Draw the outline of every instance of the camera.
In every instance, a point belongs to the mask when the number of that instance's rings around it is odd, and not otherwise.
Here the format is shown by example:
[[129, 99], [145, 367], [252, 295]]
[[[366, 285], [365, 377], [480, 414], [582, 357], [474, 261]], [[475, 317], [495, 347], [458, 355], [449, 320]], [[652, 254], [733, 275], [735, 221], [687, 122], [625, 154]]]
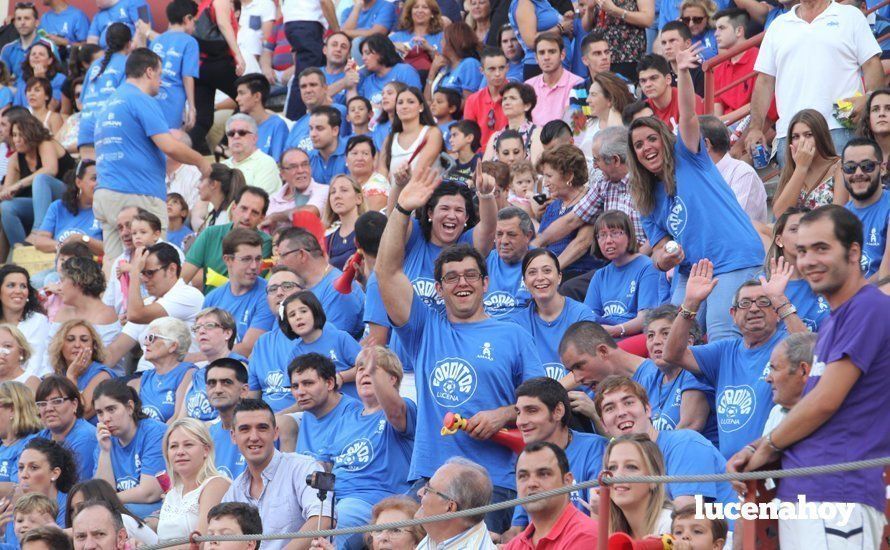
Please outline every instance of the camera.
[[330, 492], [334, 491], [335, 479], [335, 475], [332, 473], [322, 472], [314, 472], [306, 476], [306, 482], [308, 486], [319, 491]]

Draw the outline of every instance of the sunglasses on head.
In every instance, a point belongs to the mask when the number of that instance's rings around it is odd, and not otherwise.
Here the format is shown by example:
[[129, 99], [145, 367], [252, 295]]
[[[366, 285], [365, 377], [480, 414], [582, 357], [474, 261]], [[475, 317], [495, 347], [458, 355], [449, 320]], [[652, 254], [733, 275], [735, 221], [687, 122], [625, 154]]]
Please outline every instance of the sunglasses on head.
[[843, 172], [848, 175], [852, 175], [856, 173], [857, 168], [861, 168], [864, 174], [871, 174], [878, 168], [878, 162], [871, 160], [864, 160], [857, 163], [852, 161], [843, 163], [842, 168]]
[[705, 16], [693, 16], [691, 17], [680, 17], [680, 21], [687, 25], [687, 26], [691, 24], [696, 24], [696, 25], [700, 24], [705, 20]]

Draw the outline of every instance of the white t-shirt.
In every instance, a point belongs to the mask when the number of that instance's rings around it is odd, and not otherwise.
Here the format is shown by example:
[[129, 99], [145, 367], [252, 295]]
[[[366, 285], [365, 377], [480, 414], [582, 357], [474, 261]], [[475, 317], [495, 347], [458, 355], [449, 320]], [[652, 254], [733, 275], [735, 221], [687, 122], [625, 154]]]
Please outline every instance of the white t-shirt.
[[861, 66], [870, 58], [881, 53], [881, 48], [871, 32], [865, 17], [858, 8], [833, 2], [809, 24], [797, 16], [799, 5], [775, 19], [766, 32], [754, 67], [755, 71], [776, 77], [775, 93], [779, 117], [776, 128], [779, 138], [787, 136], [789, 120], [800, 110], [808, 108], [816, 109], [825, 117], [830, 129], [841, 128], [840, 124], [832, 115], [833, 103], [839, 99], [850, 97], [857, 91], [863, 91], [860, 73]]
[[[159, 303], [164, 309], [168, 316], [182, 320], [191, 328], [197, 315], [203, 307], [204, 296], [200, 290], [186, 284], [183, 280], [179, 279], [173, 287], [162, 297], [149, 303]], [[148, 329], [148, 324], [140, 324], [128, 322], [124, 327], [122, 332], [142, 345], [142, 339]], [[137, 367], [138, 372], [153, 369], [152, 364], [141, 358]], [[199, 350], [194, 340], [189, 351], [194, 352]]]
[[50, 338], [50, 323], [47, 317], [40, 313], [34, 312], [24, 320], [18, 323], [17, 327], [22, 333], [31, 346], [32, 350], [32, 355], [24, 367], [24, 371], [29, 374], [40, 377], [46, 369], [44, 364], [46, 351]]
[[262, 26], [264, 22], [275, 21], [276, 17], [276, 6], [271, 0], [251, 0], [249, 4], [242, 2], [239, 20], [239, 27], [237, 35], [237, 42], [243, 56], [260, 56], [263, 50], [263, 42], [265, 38], [262, 33]]
[[168, 193], [178, 193], [184, 198], [190, 210], [194, 208], [199, 199], [199, 194], [198, 187], [202, 178], [200, 171], [197, 167], [190, 165], [182, 165], [171, 174], [166, 177], [166, 185]]
[[284, 22], [301, 21], [316, 21], [321, 23], [327, 29], [327, 21], [323, 15], [320, 0], [281, 0], [281, 10]]

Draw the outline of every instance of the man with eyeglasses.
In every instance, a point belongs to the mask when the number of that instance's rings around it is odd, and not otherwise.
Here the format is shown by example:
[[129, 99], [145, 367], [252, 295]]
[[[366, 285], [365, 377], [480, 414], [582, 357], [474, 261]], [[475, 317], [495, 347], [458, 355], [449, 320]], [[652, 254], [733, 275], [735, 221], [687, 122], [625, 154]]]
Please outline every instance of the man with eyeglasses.
[[306, 211], [320, 217], [328, 197], [329, 186], [318, 183], [312, 179], [309, 157], [308, 152], [298, 147], [292, 147], [284, 151], [281, 157], [280, 172], [283, 184], [280, 190], [270, 196], [270, 203], [267, 215], [260, 224], [260, 228], [272, 234], [276, 228], [292, 226], [292, 214], [297, 211]]
[[872, 282], [877, 281], [879, 268], [884, 272], [890, 272], [890, 256], [887, 252], [888, 220], [890, 216], [890, 193], [884, 192], [881, 182], [881, 170], [883, 155], [880, 146], [874, 141], [867, 138], [854, 138], [848, 142], [842, 153], [842, 170], [844, 177], [844, 184], [850, 195], [850, 201], [844, 206], [849, 210], [863, 223], [863, 244], [861, 260], [861, 266], [865, 277]]
[[480, 150], [484, 151], [491, 136], [496, 132], [504, 129], [508, 123], [501, 104], [501, 90], [507, 82], [507, 72], [509, 63], [503, 51], [499, 48], [487, 47], [481, 52], [481, 68], [485, 81], [484, 87], [466, 98], [463, 114], [463, 119], [475, 121], [481, 130]]
[[[125, 298], [127, 307], [126, 311], [127, 321], [122, 331], [108, 347], [105, 364], [112, 369], [123, 356], [140, 343], [148, 331], [148, 324], [156, 319], [163, 317], [172, 317], [182, 320], [189, 326], [193, 324], [196, 316], [201, 309], [204, 297], [199, 290], [189, 285], [180, 277], [181, 269], [180, 253], [172, 244], [160, 242], [146, 249], [141, 247], [136, 249], [130, 261], [128, 269], [130, 278], [128, 294]], [[137, 370], [142, 371], [153, 367], [147, 361], [141, 358]], [[143, 284], [149, 296], [148, 300], [142, 297], [141, 291]]]
[[[494, 486], [494, 502], [500, 502], [515, 497], [515, 480], [512, 473], [513, 456], [508, 449], [488, 440], [497, 431], [515, 422], [514, 391], [524, 380], [545, 375], [530, 334], [506, 321], [493, 319], [485, 312], [483, 300], [488, 287], [488, 274], [485, 260], [475, 248], [466, 244], [450, 245], [439, 254], [434, 267], [435, 291], [444, 302], [444, 314], [428, 306], [417, 293], [404, 271], [404, 259], [410, 213], [426, 205], [439, 182], [434, 171], [426, 169], [415, 174], [404, 188], [390, 216], [379, 247], [376, 269], [382, 299], [392, 325], [409, 354], [413, 354], [418, 398], [418, 420], [409, 479], [416, 480], [415, 488], [423, 485], [448, 458], [454, 456], [472, 457], [486, 466]], [[449, 411], [469, 418], [466, 431], [445, 438], [440, 435], [443, 418]], [[489, 513], [485, 521], [493, 532], [501, 533], [509, 528], [512, 509]]]
[[784, 293], [793, 270], [782, 261], [772, 271], [770, 279], [750, 280], [742, 284], [736, 292], [729, 312], [742, 335], [690, 347], [689, 342], [690, 329], [707, 298], [719, 282], [713, 276], [713, 264], [704, 258], [693, 266], [688, 279], [685, 298], [672, 325], [662, 356], [664, 361], [681, 367], [714, 387], [720, 452], [728, 458], [761, 434], [773, 404], [771, 387], [766, 379], [769, 373], [768, 361], [773, 349], [787, 334], [809, 331]]
[[182, 278], [186, 281], [198, 285], [194, 280], [199, 271], [203, 270], [203, 289], [206, 294], [226, 282], [228, 275], [228, 268], [223, 259], [222, 243], [225, 237], [235, 229], [246, 229], [255, 232], [262, 240], [262, 252], [264, 259], [272, 256], [272, 246], [271, 237], [257, 228], [264, 218], [269, 206], [269, 196], [263, 189], [247, 186], [235, 198], [235, 205], [231, 213], [231, 223], [208, 227], [201, 232], [188, 250], [182, 272]]
[[249, 114], [239, 113], [229, 118], [226, 122], [226, 135], [228, 139], [228, 146], [231, 157], [222, 162], [227, 166], [239, 169], [244, 176], [247, 185], [260, 188], [270, 194], [279, 190], [281, 186], [281, 181], [276, 161], [270, 156], [258, 148], [258, 127], [256, 122]]
[[244, 399], [248, 397], [248, 371], [243, 362], [236, 359], [226, 357], [212, 361], [204, 370], [207, 397], [210, 404], [219, 414], [218, 418], [209, 423], [209, 430], [214, 443], [215, 467], [226, 475], [233, 480], [246, 469], [246, 461], [232, 438], [233, 421], [235, 407]]
[[223, 260], [226, 265], [228, 273], [228, 281], [204, 297], [204, 308], [214, 306], [228, 311], [236, 322], [236, 343], [232, 350], [246, 357], [249, 356], [258, 338], [273, 327], [275, 323], [275, 315], [267, 308], [266, 297], [267, 282], [260, 276], [264, 256], [262, 246], [264, 242], [257, 232], [246, 229], [236, 228], [226, 235], [222, 243]]

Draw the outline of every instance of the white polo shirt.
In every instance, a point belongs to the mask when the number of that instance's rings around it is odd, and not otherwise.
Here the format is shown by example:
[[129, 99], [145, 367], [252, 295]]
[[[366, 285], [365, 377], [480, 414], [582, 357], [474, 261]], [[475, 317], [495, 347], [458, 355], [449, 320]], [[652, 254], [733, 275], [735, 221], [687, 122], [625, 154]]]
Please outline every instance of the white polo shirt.
[[814, 108], [824, 115], [830, 129], [841, 128], [840, 123], [831, 115], [834, 101], [852, 96], [856, 91], [863, 91], [860, 69], [867, 60], [881, 53], [881, 48], [871, 32], [865, 17], [858, 8], [833, 2], [809, 24], [797, 16], [799, 5], [775, 19], [766, 32], [754, 69], [776, 78], [776, 98], [779, 117], [776, 128], [779, 137], [786, 137], [790, 119], [802, 109]]
[[323, 15], [320, 0], [282, 0], [280, 4], [284, 23], [295, 21], [318, 21], [327, 29], [327, 21]]

